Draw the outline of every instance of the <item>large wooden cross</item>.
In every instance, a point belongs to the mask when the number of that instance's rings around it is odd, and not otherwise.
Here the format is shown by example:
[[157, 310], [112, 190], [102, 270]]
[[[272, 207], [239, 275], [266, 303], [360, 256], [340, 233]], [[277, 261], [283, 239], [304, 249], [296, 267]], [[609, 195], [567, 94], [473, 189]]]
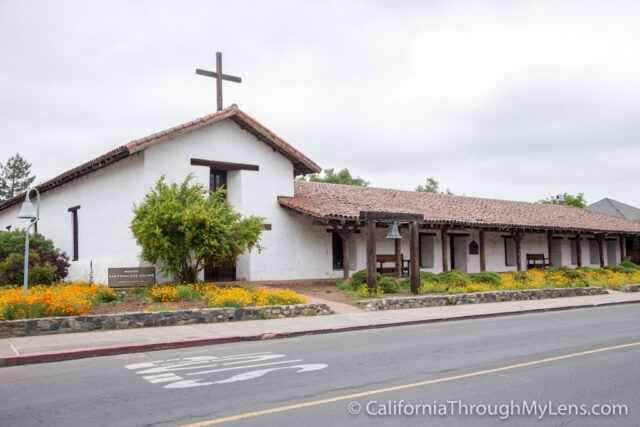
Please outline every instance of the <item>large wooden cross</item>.
[[217, 79], [217, 111], [223, 110], [222, 93], [222, 80], [226, 80], [238, 83], [241, 83], [242, 79], [239, 77], [228, 75], [222, 73], [222, 52], [216, 52], [216, 72], [213, 72], [200, 69], [196, 69], [196, 74], [211, 77]]

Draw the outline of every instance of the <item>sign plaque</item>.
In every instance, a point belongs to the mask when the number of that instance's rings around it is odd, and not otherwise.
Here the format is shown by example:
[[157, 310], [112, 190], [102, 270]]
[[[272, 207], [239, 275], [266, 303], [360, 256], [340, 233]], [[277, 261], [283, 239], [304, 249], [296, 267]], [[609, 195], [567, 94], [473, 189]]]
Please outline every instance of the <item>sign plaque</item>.
[[124, 287], [143, 286], [144, 284], [155, 283], [155, 267], [127, 267], [125, 268], [108, 268], [108, 284], [109, 288]]

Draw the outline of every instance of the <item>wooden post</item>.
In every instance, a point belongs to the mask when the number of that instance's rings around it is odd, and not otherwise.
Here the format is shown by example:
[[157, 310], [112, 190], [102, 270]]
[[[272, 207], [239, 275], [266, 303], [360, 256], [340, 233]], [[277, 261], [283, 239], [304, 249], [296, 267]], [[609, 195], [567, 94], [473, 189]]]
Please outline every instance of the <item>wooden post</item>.
[[486, 265], [485, 244], [485, 231], [480, 229], [479, 234], [480, 264], [480, 270], [482, 271], [486, 271]]
[[443, 271], [447, 271], [448, 269], [449, 264], [448, 259], [448, 246], [447, 231], [448, 227], [447, 226], [443, 226], [442, 228], [441, 226], [441, 235], [442, 257]]
[[600, 267], [603, 268], [605, 267], [604, 252], [604, 240], [602, 235], [596, 235], [595, 237], [598, 244], [599, 254]]
[[411, 286], [411, 292], [417, 295], [420, 285], [420, 274], [419, 251], [419, 242], [418, 223], [414, 221], [410, 223], [410, 264]]
[[368, 219], [365, 226], [366, 228], [365, 236], [366, 242], [367, 266], [367, 284], [370, 293], [377, 293], [376, 261], [375, 220]]
[[402, 276], [402, 267], [401, 246], [401, 239], [394, 239], [395, 251], [395, 258], [396, 274], [396, 278], [400, 279]]
[[521, 252], [521, 246], [522, 232], [518, 230], [516, 230], [511, 232], [511, 233], [516, 245], [516, 255], [517, 271], [522, 271]]
[[350, 246], [351, 238], [355, 230], [355, 225], [353, 228], [349, 229], [348, 225], [345, 224], [341, 233], [340, 233], [343, 240], [343, 280], [349, 280], [350, 262]]
[[549, 268], [553, 267], [553, 232], [549, 229], [547, 233], [548, 254], [549, 264]]
[[621, 235], [619, 237], [620, 257], [620, 262], [622, 262], [625, 260], [625, 256], [626, 242], [625, 236]]
[[578, 267], [581, 267], [582, 265], [581, 244], [581, 238], [580, 233], [576, 234], [576, 251], [577, 263]]

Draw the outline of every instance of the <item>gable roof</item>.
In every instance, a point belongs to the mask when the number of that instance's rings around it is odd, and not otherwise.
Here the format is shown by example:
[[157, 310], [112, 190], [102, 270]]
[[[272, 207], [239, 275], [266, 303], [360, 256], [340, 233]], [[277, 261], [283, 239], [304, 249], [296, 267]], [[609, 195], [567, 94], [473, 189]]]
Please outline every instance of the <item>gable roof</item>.
[[569, 206], [555, 205], [480, 198], [388, 189], [342, 185], [314, 182], [296, 181], [294, 197], [279, 197], [278, 201], [283, 206], [317, 218], [340, 220], [360, 220], [360, 211], [378, 211], [423, 214], [425, 223], [503, 228], [508, 227], [545, 230], [563, 230], [597, 232], [607, 232], [640, 234], [640, 223], [613, 217]]
[[588, 206], [585, 209], [603, 214], [640, 222], [640, 209], [609, 198], [605, 198]]
[[[234, 105], [217, 112], [148, 136], [132, 141], [51, 179], [36, 186], [39, 192], [42, 193], [66, 183], [145, 149], [155, 144], [179, 135], [187, 133], [226, 119], [230, 119], [243, 129], [281, 154], [293, 163], [295, 175], [318, 173], [323, 169], [310, 159], [267, 128]], [[0, 211], [23, 201], [26, 193], [22, 193], [0, 203]]]

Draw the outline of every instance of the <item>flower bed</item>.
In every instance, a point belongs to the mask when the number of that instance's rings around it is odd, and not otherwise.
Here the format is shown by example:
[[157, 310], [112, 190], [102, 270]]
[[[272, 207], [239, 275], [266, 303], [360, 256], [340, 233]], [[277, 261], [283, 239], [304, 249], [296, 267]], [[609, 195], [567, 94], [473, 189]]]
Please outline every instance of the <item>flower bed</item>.
[[287, 289], [270, 289], [262, 287], [256, 288], [245, 286], [221, 287], [210, 284], [197, 283], [193, 284], [165, 285], [157, 284], [149, 288], [137, 288], [127, 291], [115, 291], [103, 285], [84, 282], [59, 283], [48, 286], [39, 285], [30, 288], [26, 297], [22, 295], [23, 291], [21, 287], [13, 287], [0, 290], [0, 321], [8, 320], [63, 316], [85, 315], [95, 305], [110, 303], [116, 312], [119, 302], [146, 301], [149, 305], [145, 311], [174, 310], [175, 306], [166, 303], [181, 301], [203, 301], [210, 307], [252, 307], [301, 304], [307, 302], [308, 298]]
[[[598, 268], [581, 267], [574, 269], [566, 267], [553, 268], [549, 271], [541, 270], [531, 270], [524, 272], [508, 272], [504, 273], [486, 272], [469, 274], [456, 270], [447, 271], [437, 274], [426, 272], [420, 272], [420, 284], [418, 294], [455, 294], [517, 290], [592, 287], [599, 287], [619, 290], [623, 285], [640, 283], [640, 267], [628, 261], [615, 266], [607, 267], [602, 269]], [[378, 294], [372, 294], [368, 291], [366, 280], [366, 271], [362, 270], [353, 274], [350, 280], [335, 283], [345, 295], [356, 295], [360, 297], [378, 297], [382, 294], [408, 293], [410, 285], [410, 277], [398, 282], [392, 277], [378, 275]]]

